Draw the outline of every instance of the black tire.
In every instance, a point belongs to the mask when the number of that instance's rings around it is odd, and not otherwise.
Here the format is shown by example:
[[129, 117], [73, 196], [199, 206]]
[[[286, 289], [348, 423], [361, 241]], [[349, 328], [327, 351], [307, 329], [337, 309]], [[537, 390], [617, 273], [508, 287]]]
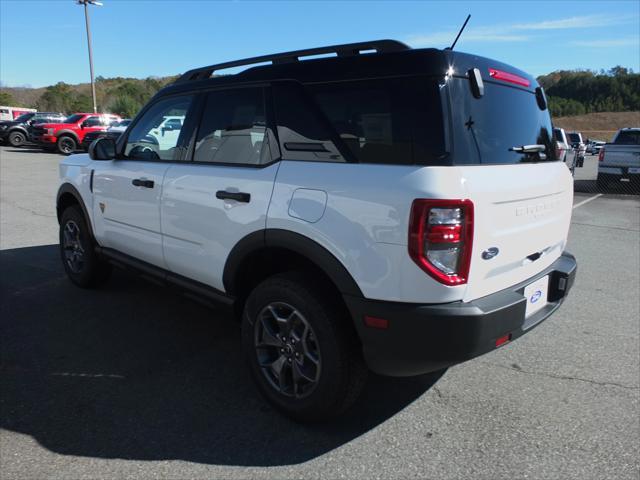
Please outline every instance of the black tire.
[[18, 130], [14, 130], [16, 131], [9, 132], [8, 140], [9, 144], [13, 147], [19, 147], [23, 145], [26, 141], [26, 135], [22, 132]]
[[[64, 269], [71, 282], [82, 288], [92, 288], [103, 284], [109, 277], [111, 273], [111, 265], [99, 258], [95, 251], [95, 243], [88, 228], [82, 211], [79, 206], [75, 205], [65, 209], [61, 217], [59, 235], [59, 244], [60, 254]], [[70, 255], [77, 261], [73, 261]]]
[[[362, 356], [357, 336], [346, 308], [338, 306], [340, 302], [330, 288], [319, 288], [318, 282], [299, 272], [290, 272], [272, 276], [257, 286], [250, 294], [245, 305], [242, 321], [242, 334], [243, 350], [253, 378], [264, 397], [279, 411], [295, 420], [308, 422], [324, 420], [337, 416], [346, 410], [357, 399], [365, 384], [368, 372]], [[263, 323], [274, 309], [293, 307], [299, 313], [292, 315], [300, 325], [303, 320], [308, 326], [306, 340], [281, 342], [280, 346], [256, 346], [261, 333], [267, 331]], [[274, 381], [274, 370], [263, 366], [273, 361], [274, 365], [288, 353], [289, 357], [281, 362], [281, 375], [291, 380], [292, 386], [288, 393], [283, 393], [282, 383]], [[300, 377], [300, 384], [294, 385], [294, 368], [299, 372], [306, 370], [306, 377]], [[317, 363], [311, 362], [311, 353], [305, 354], [310, 345], [315, 346]], [[307, 382], [307, 377], [315, 377], [315, 382]], [[292, 331], [289, 337], [293, 339], [296, 334]], [[276, 337], [265, 335], [271, 339]], [[300, 331], [297, 325], [294, 329]]]
[[76, 140], [72, 137], [68, 135], [63, 135], [57, 139], [57, 149], [60, 154], [67, 155], [74, 153], [77, 148], [77, 144]]

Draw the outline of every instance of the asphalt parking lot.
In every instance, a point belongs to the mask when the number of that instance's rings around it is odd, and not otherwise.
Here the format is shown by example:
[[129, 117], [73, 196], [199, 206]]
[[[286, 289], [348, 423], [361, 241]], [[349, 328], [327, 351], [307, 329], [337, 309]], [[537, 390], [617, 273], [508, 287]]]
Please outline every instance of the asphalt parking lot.
[[[54, 206], [59, 155], [2, 146], [0, 158], [0, 478], [440, 478], [638, 479], [640, 472], [639, 376], [640, 372], [640, 197], [576, 192], [569, 244], [580, 265], [575, 287], [561, 310], [530, 334], [486, 356], [450, 369], [445, 375], [406, 379], [372, 378], [362, 399], [348, 415], [332, 424], [305, 427], [282, 418], [260, 399], [241, 360], [239, 329], [221, 313], [119, 271], [103, 290], [78, 290], [66, 280], [57, 256], [57, 225]], [[590, 156], [582, 173], [585, 177], [596, 161]]]

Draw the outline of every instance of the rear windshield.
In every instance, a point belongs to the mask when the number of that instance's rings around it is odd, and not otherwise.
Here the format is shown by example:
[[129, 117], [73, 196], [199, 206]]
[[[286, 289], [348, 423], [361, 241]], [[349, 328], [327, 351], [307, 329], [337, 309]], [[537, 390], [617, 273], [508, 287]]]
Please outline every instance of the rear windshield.
[[614, 144], [630, 145], [640, 145], [640, 130], [630, 131], [621, 131], [616, 138]]
[[577, 142], [575, 143], [581, 142], [581, 140], [580, 136], [576, 133], [569, 133], [568, 135], [571, 142]]
[[[556, 160], [555, 154], [553, 130], [548, 109], [540, 110], [534, 93], [527, 90], [486, 81], [484, 83], [484, 95], [478, 99], [472, 95], [468, 79], [455, 77], [448, 82], [447, 93], [450, 105], [452, 134], [454, 143], [454, 164], [513, 164], [525, 162], [546, 161]], [[541, 145], [543, 155], [517, 152], [518, 148], [527, 145]]]

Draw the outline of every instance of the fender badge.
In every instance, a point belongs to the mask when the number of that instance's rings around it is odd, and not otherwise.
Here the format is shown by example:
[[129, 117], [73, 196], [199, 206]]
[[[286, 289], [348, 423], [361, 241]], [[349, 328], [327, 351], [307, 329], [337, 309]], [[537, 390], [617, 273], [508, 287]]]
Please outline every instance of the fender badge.
[[485, 260], [489, 260], [495, 257], [499, 254], [499, 249], [496, 247], [492, 247], [482, 252], [482, 258]]
[[101, 202], [100, 201], [99, 205], [101, 212], [104, 213], [105, 208], [105, 204]]

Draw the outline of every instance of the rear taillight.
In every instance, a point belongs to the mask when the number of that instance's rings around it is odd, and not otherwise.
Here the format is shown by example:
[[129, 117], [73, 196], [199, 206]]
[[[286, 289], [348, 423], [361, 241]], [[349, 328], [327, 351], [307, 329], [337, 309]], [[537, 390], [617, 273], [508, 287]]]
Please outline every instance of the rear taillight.
[[471, 257], [473, 234], [473, 203], [469, 200], [438, 200], [418, 199], [413, 202], [410, 216], [409, 231], [409, 253], [414, 262], [423, 270], [441, 283], [452, 286], [466, 283], [468, 278]]
[[556, 146], [555, 151], [556, 159], [560, 160], [562, 155], [562, 150], [558, 142], [556, 142]]
[[530, 81], [527, 79], [518, 75], [500, 70], [489, 68], [489, 74], [491, 78], [514, 84], [526, 87], [530, 87]]
[[605, 154], [605, 149], [603, 146], [600, 150], [598, 159], [600, 163], [601, 162], [604, 160]]

